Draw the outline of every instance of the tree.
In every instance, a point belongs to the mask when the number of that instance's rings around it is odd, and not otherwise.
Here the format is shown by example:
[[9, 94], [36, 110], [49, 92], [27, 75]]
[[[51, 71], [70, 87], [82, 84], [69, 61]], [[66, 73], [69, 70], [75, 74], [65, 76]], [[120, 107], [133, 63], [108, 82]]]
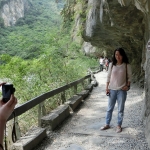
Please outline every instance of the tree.
[[4, 28], [4, 22], [3, 18], [0, 17], [0, 27], [3, 28]]

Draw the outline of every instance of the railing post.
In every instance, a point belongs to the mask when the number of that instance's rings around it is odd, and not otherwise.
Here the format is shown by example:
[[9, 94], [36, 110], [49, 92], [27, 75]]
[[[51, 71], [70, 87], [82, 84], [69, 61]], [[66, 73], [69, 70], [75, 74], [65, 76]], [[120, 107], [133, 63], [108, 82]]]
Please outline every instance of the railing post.
[[61, 94], [61, 104], [65, 104], [64, 103], [66, 100], [65, 92], [64, 90]]
[[45, 104], [44, 102], [40, 103], [42, 104], [42, 114], [43, 116], [46, 115], [46, 111]]
[[88, 69], [88, 72], [90, 76], [88, 79], [88, 84], [91, 84], [93, 74], [91, 70], [92, 69]]
[[41, 124], [41, 117], [45, 115], [46, 115], [46, 110], [44, 104], [44, 102], [43, 102], [39, 104], [38, 113], [38, 125], [40, 128]]
[[84, 81], [84, 79], [81, 84], [82, 84], [82, 85], [83, 90], [85, 86]]
[[74, 94], [77, 94], [77, 85], [75, 85], [74, 88]]
[[88, 79], [88, 84], [91, 84], [91, 75]]

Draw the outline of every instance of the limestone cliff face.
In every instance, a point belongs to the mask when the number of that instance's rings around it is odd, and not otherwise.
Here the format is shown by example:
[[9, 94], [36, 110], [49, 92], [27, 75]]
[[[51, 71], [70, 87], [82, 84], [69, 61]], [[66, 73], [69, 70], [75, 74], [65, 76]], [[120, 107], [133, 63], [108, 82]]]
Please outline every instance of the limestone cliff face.
[[[96, 49], [99, 55], [106, 55], [107, 57], [111, 57], [114, 50], [119, 47], [123, 47], [127, 53], [129, 57], [130, 62], [132, 65], [133, 74], [134, 76], [133, 81], [138, 83], [140, 86], [144, 86], [145, 90], [145, 100], [143, 112], [143, 119], [145, 123], [146, 129], [145, 127], [146, 132], [145, 132], [150, 148], [150, 88], [150, 46], [150, 1], [148, 0], [91, 0], [87, 0], [86, 6], [86, 10], [79, 10], [86, 12], [86, 16], [84, 24], [82, 21], [83, 27], [82, 26], [83, 32], [82, 31], [83, 44], [83, 48], [84, 52], [88, 54], [92, 52], [95, 53]], [[78, 20], [82, 18], [81, 15]]]
[[19, 18], [24, 17], [24, 16], [25, 11], [29, 8], [29, 1], [27, 0], [9, 0], [2, 6], [1, 7], [0, 12], [0, 16], [2, 17], [4, 21], [4, 25], [7, 26], [9, 26], [14, 25]]

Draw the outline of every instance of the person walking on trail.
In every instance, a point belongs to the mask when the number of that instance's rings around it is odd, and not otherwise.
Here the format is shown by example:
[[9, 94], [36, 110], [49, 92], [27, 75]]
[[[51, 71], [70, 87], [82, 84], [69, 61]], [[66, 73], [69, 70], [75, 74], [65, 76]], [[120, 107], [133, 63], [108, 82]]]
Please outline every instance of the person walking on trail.
[[109, 63], [109, 61], [107, 57], [106, 57], [104, 61], [105, 61], [105, 65], [106, 71], [108, 71]]
[[106, 116], [106, 123], [102, 128], [101, 126], [101, 130], [105, 130], [110, 128], [110, 123], [112, 118], [112, 114], [117, 100], [118, 106], [118, 114], [117, 129], [116, 131], [117, 133], [122, 132], [122, 124], [123, 120], [125, 103], [127, 96], [127, 92], [130, 88], [131, 78], [132, 76], [131, 67], [129, 63], [128, 58], [124, 50], [125, 49], [119, 48], [114, 51], [114, 53], [112, 63], [110, 63], [107, 76], [106, 89], [106, 95], [109, 96], [108, 99], [108, 106]]
[[103, 71], [104, 60], [102, 56], [101, 56], [99, 60], [100, 66], [100, 72]]

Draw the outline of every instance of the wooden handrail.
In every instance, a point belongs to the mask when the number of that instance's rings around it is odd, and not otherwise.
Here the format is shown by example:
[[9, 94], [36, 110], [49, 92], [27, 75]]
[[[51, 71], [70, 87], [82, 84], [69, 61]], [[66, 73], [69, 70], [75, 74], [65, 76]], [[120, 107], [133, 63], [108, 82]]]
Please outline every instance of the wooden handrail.
[[[14, 113], [15, 113], [15, 117], [19, 116], [27, 111], [32, 108], [44, 101], [49, 98], [66, 90], [74, 86], [75, 86], [80, 83], [86, 79], [91, 77], [91, 75], [88, 75], [80, 79], [70, 83], [61, 87], [48, 92], [41, 95], [31, 100], [30, 100], [23, 104], [15, 108]], [[8, 120], [8, 121], [12, 119], [13, 117], [13, 115], [11, 115]]]

